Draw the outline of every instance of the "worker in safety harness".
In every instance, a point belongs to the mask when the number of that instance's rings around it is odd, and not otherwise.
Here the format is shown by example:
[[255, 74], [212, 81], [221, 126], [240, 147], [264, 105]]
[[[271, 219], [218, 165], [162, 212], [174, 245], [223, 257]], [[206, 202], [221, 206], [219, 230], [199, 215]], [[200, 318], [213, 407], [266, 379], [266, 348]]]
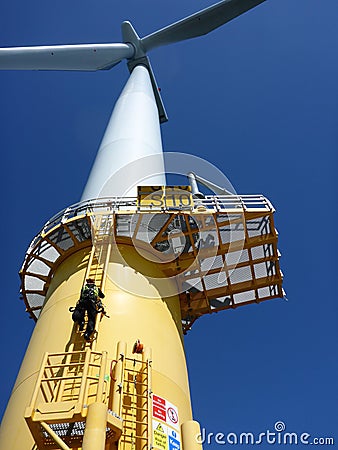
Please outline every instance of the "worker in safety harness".
[[78, 323], [80, 331], [82, 331], [84, 327], [84, 322], [85, 312], [87, 312], [88, 320], [86, 330], [84, 334], [84, 339], [89, 342], [90, 337], [94, 330], [95, 326], [95, 322], [97, 313], [101, 312], [105, 313], [103, 306], [100, 300], [104, 298], [105, 296], [100, 289], [95, 284], [95, 280], [88, 278], [84, 286], [81, 290], [80, 298], [75, 307], [72, 316], [72, 320], [77, 323]]

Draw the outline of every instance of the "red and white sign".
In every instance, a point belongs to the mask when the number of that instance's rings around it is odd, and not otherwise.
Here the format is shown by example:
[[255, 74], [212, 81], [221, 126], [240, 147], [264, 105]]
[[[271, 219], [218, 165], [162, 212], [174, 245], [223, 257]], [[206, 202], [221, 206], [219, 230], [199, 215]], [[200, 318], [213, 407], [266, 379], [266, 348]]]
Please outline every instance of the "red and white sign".
[[178, 408], [174, 405], [168, 401], [163, 398], [153, 394], [153, 417], [161, 420], [167, 424], [179, 430], [179, 421]]
[[173, 424], [177, 424], [178, 422], [178, 416], [177, 412], [173, 407], [169, 407], [167, 410], [167, 416], [168, 421], [169, 421]]
[[166, 404], [165, 400], [160, 397], [153, 395], [153, 417], [161, 420], [165, 422], [166, 422]]
[[167, 419], [166, 423], [171, 426], [179, 430], [179, 421], [178, 408], [174, 405], [171, 403], [167, 401], [166, 404]]

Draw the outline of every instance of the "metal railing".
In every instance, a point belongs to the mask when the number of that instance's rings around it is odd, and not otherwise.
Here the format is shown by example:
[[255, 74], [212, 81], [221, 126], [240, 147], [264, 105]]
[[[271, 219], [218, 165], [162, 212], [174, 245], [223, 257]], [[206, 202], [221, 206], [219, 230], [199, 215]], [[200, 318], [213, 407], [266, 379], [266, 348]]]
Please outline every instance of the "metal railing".
[[49, 407], [48, 419], [52, 419], [54, 415], [58, 415], [59, 404], [66, 402], [73, 406], [73, 410], [69, 408], [70, 414], [69, 420], [75, 414], [85, 415], [86, 410], [89, 404], [94, 401], [106, 402], [109, 388], [105, 379], [105, 375], [107, 362], [107, 352], [102, 353], [94, 352], [88, 348], [84, 351], [56, 353], [46, 353], [43, 360], [30, 404], [29, 408], [37, 414], [44, 414], [37, 411], [43, 411], [43, 404], [55, 404], [55, 409]]
[[[126, 211], [144, 212], [166, 211], [166, 207], [147, 206], [143, 206], [138, 203], [137, 197], [107, 197], [105, 198], [95, 199], [76, 203], [59, 212], [46, 222], [31, 244], [30, 248], [34, 246], [36, 239], [47, 233], [53, 228], [59, 224], [69, 220], [73, 217], [89, 215], [99, 212], [109, 211], [113, 212]], [[241, 208], [246, 211], [256, 208], [262, 210], [275, 211], [270, 201], [262, 195], [258, 194], [256, 195], [229, 195], [207, 196], [204, 198], [193, 198], [193, 206], [177, 206], [174, 210], [181, 211], [199, 209], [205, 208], [217, 212], [230, 210], [236, 208]]]
[[[249, 248], [274, 243], [273, 260], [278, 262], [277, 241], [277, 234], [274, 228], [273, 217], [274, 209], [268, 199], [261, 195], [219, 195], [193, 199], [190, 205], [170, 207], [164, 200], [159, 207], [147, 202], [142, 203], [137, 197], [121, 198], [105, 198], [77, 203], [60, 212], [47, 222], [30, 245], [20, 272], [21, 276], [21, 294], [30, 315], [35, 321], [39, 317], [53, 274], [53, 269], [73, 252], [93, 247], [95, 239], [95, 231], [97, 219], [113, 220], [114, 225], [107, 235], [123, 239], [127, 238], [149, 246], [157, 250], [162, 241], [170, 247], [171, 251], [176, 252], [162, 236], [164, 229], [171, 230], [172, 222], [183, 217], [186, 224], [186, 230], [180, 230], [184, 239], [179, 245], [187, 248], [183, 255], [186, 262], [198, 253], [200, 258], [207, 258], [207, 234], [209, 233], [219, 247], [218, 252], [225, 266], [225, 253], [234, 252], [236, 245], [230, 246], [234, 242]], [[252, 278], [257, 278], [253, 264], [270, 263], [266, 261], [258, 261], [258, 257], [250, 257]], [[237, 273], [241, 276], [239, 268], [226, 283], [221, 283], [225, 293]], [[215, 274], [210, 273], [206, 281], [208, 294], [210, 285], [213, 289]], [[240, 298], [241, 302], [261, 300], [261, 295], [256, 294], [251, 298]], [[101, 270], [106, 271], [109, 257], [102, 266], [103, 261], [98, 261]], [[276, 293], [272, 295], [264, 293], [264, 299], [274, 297]], [[152, 229], [152, 215], [155, 216], [155, 229]], [[162, 213], [163, 223], [156, 220]], [[277, 263], [278, 283], [281, 278]], [[198, 233], [203, 233], [204, 238], [198, 239]], [[210, 312], [217, 310], [209, 307], [205, 308]], [[231, 305], [238, 304], [233, 297]], [[198, 224], [198, 231], [192, 226]], [[202, 269], [201, 276], [207, 275]], [[231, 291], [227, 295], [238, 294]], [[282, 295], [280, 288], [277, 295]], [[212, 293], [219, 297], [219, 292]], [[262, 271], [259, 265], [256, 269]], [[127, 232], [123, 229], [127, 226]]]

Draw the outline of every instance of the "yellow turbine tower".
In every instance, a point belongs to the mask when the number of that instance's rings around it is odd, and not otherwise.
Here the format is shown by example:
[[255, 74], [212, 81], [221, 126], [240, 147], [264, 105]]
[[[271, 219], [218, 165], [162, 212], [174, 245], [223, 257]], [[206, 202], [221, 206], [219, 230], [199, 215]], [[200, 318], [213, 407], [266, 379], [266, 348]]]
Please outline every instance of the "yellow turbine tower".
[[[146, 52], [155, 47], [205, 34], [262, 2], [257, 0], [226, 0], [140, 39], [128, 21], [122, 25], [123, 43], [0, 49], [0, 69], [100, 70], [110, 68], [126, 57], [131, 75], [116, 104], [80, 202], [65, 209], [49, 220], [31, 242], [21, 269], [21, 292], [29, 314], [36, 324], [3, 419], [0, 435], [0, 448], [10, 450], [59, 449], [110, 450], [191, 450], [200, 448], [198, 423], [193, 421], [183, 340], [183, 336], [200, 315], [283, 296], [282, 282], [273, 217], [274, 209], [264, 196], [236, 195], [221, 189], [219, 195], [205, 196], [199, 193], [196, 180], [208, 182], [190, 172], [188, 186], [167, 186], [159, 123], [167, 119]], [[84, 332], [73, 322], [70, 311], [78, 301], [81, 289], [89, 277], [105, 293], [104, 308], [97, 313], [95, 329], [89, 340], [84, 339]]]

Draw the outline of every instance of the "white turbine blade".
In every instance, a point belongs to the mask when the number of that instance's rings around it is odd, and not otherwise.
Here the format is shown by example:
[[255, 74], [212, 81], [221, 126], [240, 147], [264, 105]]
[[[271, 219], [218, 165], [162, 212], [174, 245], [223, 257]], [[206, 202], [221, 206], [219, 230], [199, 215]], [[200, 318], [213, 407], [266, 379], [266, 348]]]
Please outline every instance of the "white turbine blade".
[[142, 47], [146, 52], [156, 47], [173, 43], [180, 41], [185, 40], [204, 35], [228, 22], [247, 11], [264, 2], [266, 0], [223, 0], [223, 1], [204, 9], [196, 13], [155, 32], [141, 39]]
[[20, 47], [6, 48], [0, 48], [0, 70], [64, 70], [87, 71], [93, 71], [111, 68], [125, 58], [132, 58], [134, 54], [134, 49], [132, 45], [121, 43], [115, 43], [111, 44], [91, 44], [69, 45], [45, 46]]

